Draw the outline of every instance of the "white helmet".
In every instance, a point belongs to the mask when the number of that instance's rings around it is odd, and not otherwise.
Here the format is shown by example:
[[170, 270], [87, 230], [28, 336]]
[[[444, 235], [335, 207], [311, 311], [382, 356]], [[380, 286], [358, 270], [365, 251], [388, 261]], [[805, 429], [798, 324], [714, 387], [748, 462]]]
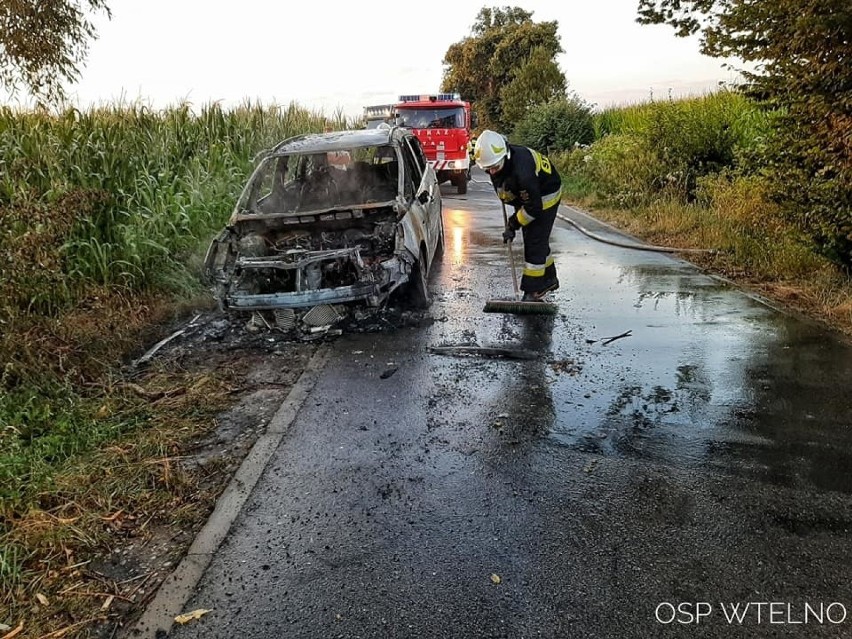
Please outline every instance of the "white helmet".
[[482, 131], [477, 140], [474, 149], [474, 159], [477, 165], [482, 169], [487, 169], [499, 164], [504, 158], [508, 157], [508, 144], [504, 137], [498, 133], [487, 129]]

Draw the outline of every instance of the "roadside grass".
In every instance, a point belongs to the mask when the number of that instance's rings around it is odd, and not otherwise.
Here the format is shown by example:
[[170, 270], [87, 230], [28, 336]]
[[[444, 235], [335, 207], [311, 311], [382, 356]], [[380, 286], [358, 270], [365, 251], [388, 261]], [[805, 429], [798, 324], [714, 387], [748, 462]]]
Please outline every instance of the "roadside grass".
[[[0, 624], [9, 625], [17, 638], [86, 634], [89, 620], [106, 617], [119, 604], [139, 603], [138, 584], [101, 584], [87, 562], [123, 544], [144, 543], [154, 526], [186, 531], [205, 518], [224, 482], [220, 460], [189, 470], [179, 463], [187, 445], [214, 427], [213, 416], [230, 403], [231, 374], [225, 369], [212, 376], [183, 371], [155, 371], [129, 384], [120, 366], [159, 338], [169, 322], [213, 303], [199, 279], [201, 257], [213, 233], [225, 224], [257, 152], [296, 134], [348, 127], [343, 115], [309, 112], [297, 106], [265, 106], [248, 102], [228, 112], [214, 103], [195, 112], [186, 104], [159, 112], [137, 104], [50, 113], [0, 108], [0, 263], [4, 264], [0, 287]], [[111, 594], [116, 599], [112, 609], [101, 608]]]
[[[207, 375], [155, 371], [135, 383], [118, 385], [108, 395], [77, 404], [73, 426], [67, 413], [63, 418], [69, 433], [0, 453], [0, 467], [12, 467], [14, 475], [27, 483], [5, 503], [4, 524], [0, 538], [0, 620], [26, 622], [26, 636], [41, 636], [60, 631], [85, 619], [108, 618], [101, 606], [114, 598], [138, 603], [137, 582], [124, 585], [106, 581], [87, 565], [95, 558], [102, 558], [128, 543], [144, 544], [148, 530], [161, 525], [177, 531], [192, 529], [210, 513], [222, 483], [211, 479], [222, 471], [216, 462], [190, 470], [181, 462], [186, 445], [215, 426], [214, 416], [229, 403], [230, 382]], [[29, 473], [14, 471], [29, 466]]]
[[171, 461], [183, 442], [210, 427], [212, 417], [227, 397], [227, 381], [158, 372], [127, 384], [117, 366], [159, 333], [157, 327], [174, 317], [177, 308], [170, 295], [128, 297], [97, 287], [75, 307], [56, 317], [18, 316], [14, 329], [0, 336], [0, 347], [7, 356], [0, 399], [0, 622], [15, 626], [24, 621], [23, 637], [36, 637], [80, 621], [80, 616], [96, 602], [88, 587], [77, 593], [61, 593], [73, 581], [81, 580], [81, 565], [93, 557], [110, 551], [119, 523], [129, 535], [156, 511], [171, 516], [205, 507], [203, 498], [196, 507], [190, 499], [196, 481]]

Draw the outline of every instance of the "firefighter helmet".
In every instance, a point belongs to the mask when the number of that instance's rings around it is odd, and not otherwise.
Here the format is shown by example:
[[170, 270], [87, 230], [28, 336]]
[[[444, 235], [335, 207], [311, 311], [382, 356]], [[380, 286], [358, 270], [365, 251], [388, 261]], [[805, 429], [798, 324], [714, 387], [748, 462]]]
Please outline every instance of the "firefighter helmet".
[[474, 149], [474, 159], [476, 163], [480, 168], [485, 169], [499, 165], [508, 155], [508, 144], [504, 137], [498, 133], [490, 130], [483, 130], [477, 139]]

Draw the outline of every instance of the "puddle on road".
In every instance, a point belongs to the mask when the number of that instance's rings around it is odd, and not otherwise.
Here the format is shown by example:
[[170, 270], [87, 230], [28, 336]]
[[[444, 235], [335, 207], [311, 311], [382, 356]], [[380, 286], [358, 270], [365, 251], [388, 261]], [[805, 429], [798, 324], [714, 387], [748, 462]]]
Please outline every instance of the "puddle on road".
[[[457, 211], [446, 219], [450, 258], [441, 267], [436, 287], [442, 291], [431, 313], [442, 320], [429, 329], [430, 341], [465, 339], [470, 343], [534, 349], [543, 356], [535, 362], [500, 363], [502, 389], [496, 396], [514, 398], [491, 410], [482, 406], [483, 415], [507, 414], [506, 422], [520, 423], [537, 441], [603, 455], [648, 459], [659, 463], [708, 468], [780, 484], [812, 484], [824, 489], [852, 492], [852, 481], [846, 469], [852, 465], [852, 394], [847, 387], [852, 365], [852, 349], [818, 327], [778, 313], [751, 296], [664, 254], [620, 249], [594, 242], [565, 227], [554, 230], [553, 243], [562, 286], [553, 296], [561, 310], [548, 326], [537, 317], [481, 313], [486, 298], [512, 298], [512, 279], [494, 218]], [[571, 361], [570, 373], [548, 365], [555, 361]], [[603, 345], [603, 339], [630, 330], [630, 336]]]

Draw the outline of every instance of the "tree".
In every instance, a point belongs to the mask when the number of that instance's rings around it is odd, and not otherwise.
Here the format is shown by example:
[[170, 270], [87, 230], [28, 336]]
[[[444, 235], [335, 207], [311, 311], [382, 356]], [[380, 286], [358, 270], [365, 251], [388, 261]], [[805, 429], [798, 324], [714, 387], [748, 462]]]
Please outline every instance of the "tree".
[[736, 57], [756, 64], [756, 71], [743, 71], [745, 91], [781, 113], [765, 159], [773, 185], [774, 196], [792, 219], [808, 231], [825, 253], [847, 269], [852, 269], [852, 4], [847, 0], [640, 0], [637, 21], [647, 24], [670, 24], [680, 37], [700, 33], [702, 52], [713, 57]]
[[564, 75], [553, 60], [550, 52], [545, 47], [537, 47], [529, 55], [527, 59], [514, 69], [512, 79], [500, 90], [499, 94], [504, 120], [514, 124], [523, 119], [532, 108], [559, 98], [565, 97], [567, 88]]
[[482, 127], [511, 131], [515, 122], [526, 114], [531, 107], [565, 95], [566, 81], [553, 58], [562, 51], [557, 32], [558, 22], [533, 22], [532, 13], [517, 7], [487, 8], [481, 9], [471, 29], [471, 35], [449, 46], [443, 61], [445, 66], [442, 90], [459, 92], [474, 103]]
[[75, 82], [79, 77], [79, 66], [84, 62], [88, 49], [88, 42], [97, 36], [94, 26], [86, 17], [86, 11], [104, 11], [110, 18], [110, 13], [105, 0], [0, 0], [0, 84], [14, 95], [22, 86], [40, 101], [59, 102], [66, 96], [63, 82]]

